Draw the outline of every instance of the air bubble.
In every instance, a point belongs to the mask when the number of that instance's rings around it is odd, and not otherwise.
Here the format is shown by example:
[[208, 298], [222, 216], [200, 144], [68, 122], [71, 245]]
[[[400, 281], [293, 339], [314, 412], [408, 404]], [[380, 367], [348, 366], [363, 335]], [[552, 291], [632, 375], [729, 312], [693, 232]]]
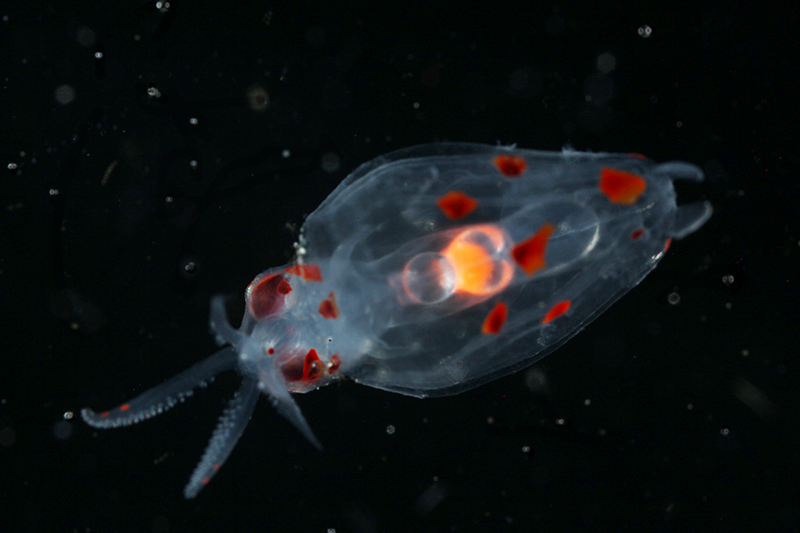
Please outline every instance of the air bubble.
[[677, 292], [673, 292], [668, 295], [668, 302], [673, 305], [676, 305], [680, 303], [680, 296]]

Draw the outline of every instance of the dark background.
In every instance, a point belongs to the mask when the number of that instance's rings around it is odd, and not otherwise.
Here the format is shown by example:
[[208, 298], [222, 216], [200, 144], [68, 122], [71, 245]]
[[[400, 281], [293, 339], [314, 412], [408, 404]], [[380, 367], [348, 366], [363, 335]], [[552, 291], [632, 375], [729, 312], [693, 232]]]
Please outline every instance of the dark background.
[[[2, 176], [0, 222], [0, 530], [9, 532], [194, 531], [412, 532], [427, 531], [796, 531], [800, 530], [798, 426], [798, 256], [800, 245], [798, 207], [796, 35], [786, 14], [758, 8], [731, 11], [724, 2], [681, 7], [549, 3], [501, 4], [348, 4], [173, 2], [161, 12], [153, 2], [26, 3], [0, 10]], [[209, 297], [216, 293], [240, 294], [257, 272], [286, 262], [302, 221], [355, 166], [392, 149], [441, 140], [516, 143], [521, 147], [643, 153], [652, 159], [693, 161], [706, 171], [705, 184], [679, 187], [681, 201], [709, 199], [716, 214], [699, 232], [673, 245], [658, 269], [566, 346], [532, 368], [453, 397], [421, 401], [344, 382], [297, 398], [326, 451], [318, 453], [263, 400], [228, 463], [196, 500], [186, 502], [180, 494], [239, 378], [227, 374], [185, 405], [136, 427], [105, 431], [88, 428], [76, 415], [81, 407], [110, 408], [190, 366], [216, 349], [207, 327]]]

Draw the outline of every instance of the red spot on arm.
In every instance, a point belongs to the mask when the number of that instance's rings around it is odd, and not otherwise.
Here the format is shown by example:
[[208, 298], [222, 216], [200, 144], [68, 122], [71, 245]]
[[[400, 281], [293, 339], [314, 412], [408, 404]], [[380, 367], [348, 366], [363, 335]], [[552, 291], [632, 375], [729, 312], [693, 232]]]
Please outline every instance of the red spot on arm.
[[672, 238], [668, 238], [665, 244], [663, 251], [666, 252], [670, 248], [672, 240]]
[[210, 477], [204, 477], [201, 481], [202, 484], [205, 485], [209, 483], [210, 481]]
[[327, 299], [321, 302], [318, 310], [321, 315], [326, 319], [336, 319], [339, 315], [339, 311], [335, 301], [335, 297], [333, 292], [330, 293]]
[[633, 205], [639, 198], [646, 188], [646, 183], [644, 179], [632, 173], [622, 171], [605, 167], [601, 171], [601, 176], [599, 186], [600, 189], [612, 203], [617, 203], [625, 205]]
[[120, 411], [126, 411], [131, 408], [129, 404], [124, 404], [119, 407]]
[[220, 464], [215, 464], [211, 467], [216, 471], [219, 470], [221, 466]]
[[268, 355], [274, 355], [275, 351], [275, 349], [271, 347], [267, 350]]
[[277, 292], [280, 294], [285, 296], [287, 294], [292, 290], [290, 285], [287, 281], [282, 279], [279, 283], [277, 287]]
[[547, 313], [542, 320], [542, 324], [546, 324], [559, 317], [568, 311], [571, 306], [571, 300], [565, 300], [555, 304]]
[[540, 270], [546, 266], [545, 257], [546, 248], [550, 237], [555, 229], [553, 225], [545, 222], [536, 234], [514, 246], [512, 250], [512, 256], [517, 264], [525, 271], [528, 276], [532, 276], [536, 271]]
[[633, 231], [630, 236], [632, 240], [635, 240], [641, 237], [644, 233], [644, 229], [640, 228], [638, 229]]
[[303, 277], [304, 280], [312, 282], [321, 282], [322, 280], [321, 270], [318, 266], [311, 264], [305, 264], [301, 265], [294, 265], [286, 269], [285, 272]]
[[108, 411], [100, 413], [100, 417], [105, 418], [110, 416], [110, 413]]
[[629, 153], [628, 156], [632, 158], [641, 159], [646, 159], [646, 156], [642, 154], [636, 153]]
[[519, 177], [526, 169], [527, 165], [525, 159], [520, 156], [505, 154], [496, 156], [493, 160], [493, 163], [504, 176], [509, 177]]
[[482, 326], [482, 334], [499, 334], [507, 318], [508, 313], [508, 309], [506, 304], [502, 302], [498, 302], [490, 312], [485, 319]]
[[448, 218], [452, 220], [458, 220], [466, 216], [476, 209], [478, 202], [474, 199], [459, 191], [450, 191], [437, 200], [437, 205]]

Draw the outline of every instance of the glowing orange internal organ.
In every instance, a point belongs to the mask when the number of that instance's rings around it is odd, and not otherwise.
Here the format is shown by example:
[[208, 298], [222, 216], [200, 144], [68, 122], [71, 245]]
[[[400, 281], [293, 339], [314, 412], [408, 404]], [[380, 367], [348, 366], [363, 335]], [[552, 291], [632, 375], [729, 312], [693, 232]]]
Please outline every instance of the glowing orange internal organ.
[[547, 313], [542, 320], [542, 324], [546, 324], [559, 317], [567, 312], [571, 306], [571, 300], [565, 300], [555, 304]]
[[479, 225], [469, 227], [457, 235], [443, 251], [442, 255], [449, 261], [455, 272], [455, 291], [484, 296], [494, 294], [504, 289], [510, 281], [513, 275], [513, 269], [509, 263], [497, 255], [506, 248], [506, 236], [499, 228], [489, 225]]
[[452, 220], [458, 220], [468, 215], [478, 207], [478, 201], [459, 191], [450, 191], [437, 200], [437, 205], [448, 218]]
[[506, 304], [502, 302], [497, 302], [493, 309], [489, 313], [485, 319], [482, 326], [482, 334], [499, 334], [507, 318], [508, 313], [508, 309]]
[[537, 271], [543, 269], [546, 265], [545, 258], [546, 248], [550, 237], [556, 228], [551, 224], [545, 222], [541, 227], [534, 235], [514, 246], [511, 253], [514, 260], [527, 275], [531, 276]]
[[622, 171], [605, 167], [601, 171], [601, 176], [599, 185], [600, 189], [608, 198], [611, 202], [626, 205], [633, 205], [639, 198], [646, 188], [646, 181], [642, 178], [632, 173]]
[[523, 157], [509, 154], [497, 155], [493, 160], [493, 163], [504, 176], [509, 177], [519, 177], [526, 169], [527, 165], [525, 160]]
[[339, 311], [335, 299], [334, 293], [335, 292], [331, 291], [327, 299], [322, 301], [320, 304], [318, 311], [325, 319], [336, 319], [339, 315]]
[[317, 282], [321, 282], [322, 280], [321, 270], [318, 266], [311, 264], [305, 264], [301, 265], [294, 265], [285, 269], [285, 272], [300, 276], [306, 281]]

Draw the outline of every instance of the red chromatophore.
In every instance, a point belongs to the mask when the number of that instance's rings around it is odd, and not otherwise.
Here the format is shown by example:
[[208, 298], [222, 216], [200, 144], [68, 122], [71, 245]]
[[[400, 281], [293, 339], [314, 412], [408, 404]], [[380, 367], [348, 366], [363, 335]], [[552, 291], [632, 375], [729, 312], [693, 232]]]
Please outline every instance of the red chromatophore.
[[507, 177], [519, 177], [526, 169], [527, 165], [525, 159], [520, 156], [504, 154], [496, 156], [493, 160], [494, 164], [503, 175]]
[[304, 280], [312, 282], [322, 282], [322, 276], [320, 268], [316, 265], [310, 264], [304, 264], [302, 265], [294, 265], [285, 269], [285, 272], [302, 277]]
[[450, 191], [437, 200], [437, 205], [445, 215], [451, 220], [458, 220], [468, 215], [478, 207], [478, 201], [459, 191]]
[[303, 355], [301, 351], [285, 356], [286, 361], [280, 366], [281, 371], [287, 382], [299, 382], [308, 383], [317, 379], [323, 375], [325, 368], [315, 349], [311, 349]]
[[485, 319], [482, 328], [482, 334], [499, 334], [507, 318], [508, 313], [508, 309], [506, 304], [502, 302], [498, 302], [490, 312]]
[[555, 304], [548, 312], [542, 320], [542, 324], [546, 324], [554, 320], [564, 314], [570, 309], [571, 305], [571, 300], [565, 300]]
[[603, 167], [601, 171], [601, 177], [599, 187], [600, 189], [612, 203], [616, 203], [624, 205], [634, 205], [646, 188], [646, 181], [635, 174], [610, 168]]
[[550, 237], [555, 229], [553, 225], [546, 223], [541, 226], [536, 234], [516, 245], [512, 250], [512, 256], [516, 262], [528, 276], [532, 276], [538, 270], [540, 270], [546, 266], [545, 257], [546, 248]]
[[335, 299], [334, 292], [331, 291], [327, 299], [323, 300], [320, 304], [318, 311], [325, 319], [336, 319], [339, 315], [339, 311]]

